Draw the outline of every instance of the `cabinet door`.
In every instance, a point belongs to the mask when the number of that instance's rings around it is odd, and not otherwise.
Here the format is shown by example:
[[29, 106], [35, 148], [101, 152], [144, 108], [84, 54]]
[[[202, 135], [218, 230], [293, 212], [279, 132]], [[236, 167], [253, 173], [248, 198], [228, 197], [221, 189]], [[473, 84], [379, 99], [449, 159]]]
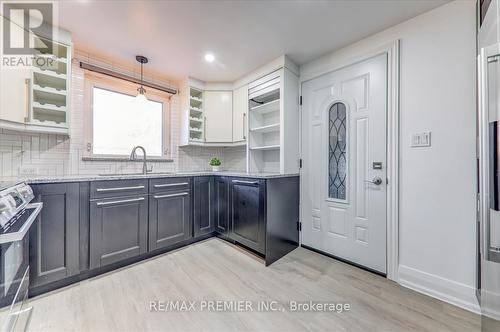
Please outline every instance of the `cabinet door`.
[[215, 229], [219, 234], [228, 235], [229, 229], [229, 183], [227, 178], [223, 177], [216, 177], [214, 181], [215, 197], [214, 207], [215, 213]]
[[80, 200], [78, 183], [70, 183], [66, 184], [46, 184], [33, 186], [35, 201], [43, 202], [43, 207], [36, 222], [32, 226], [30, 230], [30, 287], [36, 287], [60, 280], [79, 273], [79, 208]]
[[29, 109], [32, 91], [31, 88], [31, 70], [18, 68], [8, 69], [4, 68], [0, 70], [0, 119], [20, 123], [25, 123], [31, 111]]
[[194, 195], [193, 199], [194, 205], [194, 236], [196, 237], [214, 232], [213, 211], [213, 204], [214, 182], [213, 177], [196, 177], [194, 180]]
[[233, 142], [245, 141], [247, 133], [246, 133], [248, 126], [247, 120], [248, 102], [248, 86], [246, 85], [234, 90], [233, 96]]
[[154, 194], [150, 196], [149, 207], [149, 251], [169, 246], [185, 240], [191, 238], [191, 224], [190, 201], [191, 197], [189, 191], [174, 191]]
[[231, 181], [231, 230], [230, 237], [234, 240], [258, 252], [264, 254], [265, 250], [265, 182], [261, 180], [233, 179]]
[[222, 143], [232, 142], [232, 91], [205, 91], [204, 96], [205, 128], [205, 142]]
[[95, 268], [114, 263], [129, 258], [134, 257], [147, 252], [148, 204], [148, 195], [140, 195], [93, 200], [90, 204], [90, 268]]

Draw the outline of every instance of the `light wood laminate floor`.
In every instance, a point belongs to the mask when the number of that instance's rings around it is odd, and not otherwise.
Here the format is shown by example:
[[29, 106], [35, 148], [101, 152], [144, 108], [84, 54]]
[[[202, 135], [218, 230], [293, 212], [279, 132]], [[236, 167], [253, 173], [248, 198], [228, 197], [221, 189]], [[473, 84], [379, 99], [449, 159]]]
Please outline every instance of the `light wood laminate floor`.
[[[210, 239], [178, 250], [65, 288], [31, 300], [34, 310], [29, 327], [31, 331], [154, 331], [301, 331], [305, 330], [332, 331], [480, 331], [480, 316], [404, 288], [389, 280], [302, 248], [297, 249], [269, 267], [265, 267], [257, 257], [219, 239]], [[292, 312], [288, 310], [271, 312], [248, 311], [238, 312], [151, 312], [150, 301], [185, 300], [189, 301], [220, 300], [276, 301], [286, 308], [289, 301], [306, 301], [346, 303], [350, 304], [350, 310], [342, 313], [324, 312]]]

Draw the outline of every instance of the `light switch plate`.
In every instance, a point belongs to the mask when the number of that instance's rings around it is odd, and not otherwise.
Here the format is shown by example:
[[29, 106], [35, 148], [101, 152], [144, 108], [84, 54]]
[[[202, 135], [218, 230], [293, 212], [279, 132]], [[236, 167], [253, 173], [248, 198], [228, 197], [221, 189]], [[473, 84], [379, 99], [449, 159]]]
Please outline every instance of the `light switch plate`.
[[431, 132], [424, 132], [420, 133], [416, 133], [412, 134], [411, 141], [411, 147], [430, 147], [431, 145]]

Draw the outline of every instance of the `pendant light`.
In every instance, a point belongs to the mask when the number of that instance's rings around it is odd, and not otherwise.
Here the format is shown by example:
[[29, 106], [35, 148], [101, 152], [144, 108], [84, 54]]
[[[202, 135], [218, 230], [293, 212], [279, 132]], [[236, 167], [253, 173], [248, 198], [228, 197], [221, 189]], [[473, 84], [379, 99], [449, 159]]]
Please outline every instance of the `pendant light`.
[[145, 96], [146, 91], [143, 86], [143, 65], [147, 63], [148, 63], [148, 59], [146, 57], [139, 55], [137, 57], [136, 55], [136, 60], [140, 63], [141, 69], [141, 84], [139, 88], [137, 89], [138, 93], [136, 97], [136, 100], [142, 102], [148, 101], [147, 100], [146, 94]]

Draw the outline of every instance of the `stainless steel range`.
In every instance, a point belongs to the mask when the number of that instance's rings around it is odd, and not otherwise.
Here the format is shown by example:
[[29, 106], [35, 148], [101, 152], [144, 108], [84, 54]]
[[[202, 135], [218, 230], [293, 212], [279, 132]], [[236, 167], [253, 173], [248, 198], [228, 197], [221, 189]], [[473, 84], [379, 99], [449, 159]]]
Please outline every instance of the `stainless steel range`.
[[30, 227], [36, 219], [43, 205], [42, 203], [31, 203], [34, 197], [32, 189], [25, 183], [4, 187], [0, 191], [0, 308], [10, 306], [7, 316], [2, 315], [3, 320], [2, 331], [24, 330], [29, 320], [32, 308], [25, 308], [24, 303], [28, 295], [29, 277], [29, 231]]

